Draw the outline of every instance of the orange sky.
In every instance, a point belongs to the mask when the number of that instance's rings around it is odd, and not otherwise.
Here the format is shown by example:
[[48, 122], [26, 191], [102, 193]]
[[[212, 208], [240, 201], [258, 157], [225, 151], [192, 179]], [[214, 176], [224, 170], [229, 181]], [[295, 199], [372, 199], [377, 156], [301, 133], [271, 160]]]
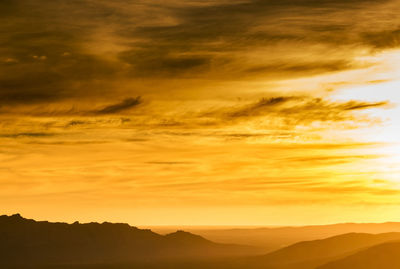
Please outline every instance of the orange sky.
[[292, 225], [346, 222], [369, 222], [400, 221], [400, 148], [398, 135], [400, 131], [400, 40], [399, 1], [340, 0], [334, 1], [295, 0], [193, 1], [174, 0], [168, 1], [88, 0], [80, 1], [18, 0], [0, 2], [0, 211], [6, 214], [18, 212], [30, 218], [64, 221], [122, 221], [137, 225]]

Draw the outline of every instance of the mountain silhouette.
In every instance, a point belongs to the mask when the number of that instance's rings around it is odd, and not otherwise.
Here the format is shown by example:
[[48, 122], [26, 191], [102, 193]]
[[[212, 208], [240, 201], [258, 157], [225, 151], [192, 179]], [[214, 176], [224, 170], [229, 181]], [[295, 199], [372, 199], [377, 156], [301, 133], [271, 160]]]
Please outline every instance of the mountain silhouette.
[[52, 223], [45, 221], [36, 221], [24, 218], [18, 214], [10, 216], [0, 216], [0, 269], [2, 264], [13, 264], [22, 266], [26, 264], [37, 264], [41, 265], [52, 264], [86, 264], [121, 263], [161, 260], [185, 260], [215, 257], [225, 257], [249, 255], [255, 251], [252, 247], [214, 243], [200, 236], [181, 231], [163, 236], [148, 230], [138, 229], [127, 224], [117, 223], [93, 223], [81, 224], [77, 222], [73, 224], [61, 223]]
[[361, 233], [350, 233], [319, 240], [300, 242], [273, 252], [258, 258], [252, 262], [256, 265], [262, 266], [264, 268], [291, 268], [295, 269], [306, 268], [311, 269], [328, 262], [351, 254], [362, 249], [389, 241], [400, 240], [400, 233], [369, 234]]
[[400, 261], [397, 257], [400, 252], [400, 233], [369, 234], [365, 233], [350, 233], [317, 240], [299, 242], [264, 255], [258, 255], [259, 249], [248, 246], [215, 243], [201, 236], [181, 230], [164, 235], [158, 234], [148, 229], [139, 229], [123, 223], [90, 223], [82, 224], [78, 222], [72, 224], [30, 220], [17, 214], [12, 216], [0, 215], [0, 268], [59, 269], [186, 269], [314, 269], [355, 269], [400, 268]]
[[[197, 234], [213, 241], [224, 243], [230, 243], [246, 245], [251, 245], [259, 247], [263, 249], [265, 253], [279, 249], [301, 241], [308, 241], [313, 240], [351, 233], [363, 233], [376, 234], [392, 232], [400, 232], [400, 222], [388, 222], [386, 223], [346, 223], [326, 225], [317, 225], [293, 227], [249, 228], [216, 229], [188, 228], [187, 231]], [[158, 228], [156, 231], [165, 234], [168, 230]]]
[[318, 269], [387, 269], [396, 269], [400, 268], [400, 242], [390, 242], [378, 245], [377, 245], [349, 256], [326, 264], [317, 268]]

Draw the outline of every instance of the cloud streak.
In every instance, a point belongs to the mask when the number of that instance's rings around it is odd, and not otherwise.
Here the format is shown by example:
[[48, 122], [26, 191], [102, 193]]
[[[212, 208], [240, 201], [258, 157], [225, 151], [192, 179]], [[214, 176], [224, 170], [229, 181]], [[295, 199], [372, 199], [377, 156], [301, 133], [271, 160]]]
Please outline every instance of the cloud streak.
[[390, 105], [388, 101], [374, 102], [368, 102], [351, 100], [343, 102], [335, 101], [335, 102], [317, 98], [302, 96], [282, 96], [278, 97], [263, 98], [256, 102], [244, 106], [219, 109], [204, 113], [202, 116], [220, 118], [226, 121], [246, 121], [258, 118], [263, 118], [269, 121], [273, 122], [277, 120], [282, 124], [289, 126], [304, 125], [308, 125], [314, 122], [343, 122], [347, 121], [360, 122], [368, 120], [367, 118], [361, 118], [354, 115], [355, 111], [365, 110], [375, 108], [386, 108]]
[[141, 97], [138, 97], [134, 98], [129, 98], [125, 99], [119, 103], [109, 105], [101, 109], [95, 111], [92, 113], [99, 115], [115, 114], [120, 113], [126, 112], [126, 111], [131, 109], [141, 104], [143, 102], [142, 101]]

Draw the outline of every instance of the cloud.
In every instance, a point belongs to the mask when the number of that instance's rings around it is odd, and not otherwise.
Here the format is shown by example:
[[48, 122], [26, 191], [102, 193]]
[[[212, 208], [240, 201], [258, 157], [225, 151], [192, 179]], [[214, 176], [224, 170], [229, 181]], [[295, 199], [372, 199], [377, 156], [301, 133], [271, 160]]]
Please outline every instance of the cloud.
[[94, 114], [100, 115], [113, 114], [121, 113], [126, 111], [141, 104], [142, 100], [140, 96], [139, 97], [133, 98], [128, 98], [123, 100], [122, 102], [110, 105], [98, 110], [94, 111]]
[[12, 34], [17, 29], [11, 29], [7, 36], [3, 35], [3, 39], [7, 40], [5, 45], [11, 48], [4, 52], [4, 46], [2, 53], [10, 55], [16, 59], [16, 63], [4, 65], [0, 64], [0, 70], [4, 74], [0, 79], [0, 104], [7, 105], [45, 103], [61, 101], [68, 98], [80, 96], [81, 97], [87, 94], [92, 95], [94, 84], [97, 88], [97, 92], [101, 91], [105, 86], [97, 85], [96, 80], [114, 79], [118, 68], [116, 64], [110, 61], [98, 56], [88, 54], [81, 48], [83, 41], [75, 34], [63, 33], [64, 29], [60, 29], [59, 32], [55, 31], [38, 30], [34, 33]]
[[348, 60], [337, 60], [327, 61], [318, 59], [317, 61], [313, 62], [304, 63], [298, 62], [281, 62], [277, 61], [271, 64], [261, 66], [257, 66], [249, 68], [245, 72], [256, 74], [263, 74], [266, 76], [272, 75], [277, 76], [277, 75], [286, 77], [289, 75], [295, 76], [298, 74], [304, 75], [307, 74], [317, 74], [334, 72], [339, 71], [343, 71], [349, 69], [354, 69], [362, 66]]
[[[88, 37], [93, 33], [93, 26], [88, 25], [86, 20], [92, 20], [99, 15], [98, 7], [88, 9], [89, 1], [82, 1], [77, 7], [75, 2], [63, 1], [56, 3], [44, 0], [34, 1], [29, 0], [24, 2], [18, 1], [1, 1], [0, 14], [2, 18], [2, 31], [0, 35], [0, 53], [8, 58], [16, 59], [12, 62], [4, 63], [0, 62], [0, 72], [4, 75], [0, 76], [0, 105], [10, 105], [43, 104], [57, 102], [72, 98], [80, 98], [86, 95], [92, 96], [100, 93], [105, 87], [104, 79], [114, 79], [119, 66], [103, 55], [97, 55], [87, 50]], [[95, 83], [103, 79], [103, 83]], [[81, 12], [74, 12], [77, 8]]]
[[347, 103], [341, 104], [337, 106], [339, 109], [348, 110], [360, 110], [372, 108], [383, 107], [387, 106], [389, 103], [388, 101], [378, 102], [368, 102], [352, 101], [348, 101]]
[[[382, 21], [380, 15], [389, 1], [318, 1], [307, 0], [294, 1], [263, 1], [253, 0], [201, 6], [195, 5], [170, 8], [168, 15], [174, 19], [172, 24], [131, 27], [119, 33], [128, 38], [133, 36], [140, 37], [140, 41], [134, 43], [132, 50], [121, 54], [121, 59], [134, 64], [136, 70], [141, 70], [146, 75], [159, 76], [164, 74], [168, 66], [175, 77], [188, 73], [177, 72], [176, 66], [185, 67], [185, 64], [175, 65], [181, 61], [186, 62], [187, 57], [193, 57], [196, 63], [187, 68], [202, 66], [201, 73], [191, 72], [192, 76], [212, 76], [216, 73], [235, 78], [253, 73], [275, 73], [283, 72], [297, 76], [341, 71], [361, 67], [354, 58], [353, 49], [360, 45], [370, 47], [376, 45], [361, 41], [365, 38], [365, 31], [370, 28], [374, 20]], [[276, 59], [273, 54], [262, 53], [264, 48], [271, 48], [271, 51], [276, 51], [283, 57]], [[255, 60], [247, 58], [252, 51], [263, 55]], [[366, 12], [370, 9], [377, 13], [375, 17], [367, 17]], [[392, 27], [392, 23], [383, 20], [381, 27]], [[312, 59], [303, 55], [304, 51], [310, 51]], [[318, 46], [323, 46], [323, 51], [318, 53]], [[348, 15], [356, 13], [357, 19]], [[294, 50], [296, 55], [289, 57]], [[338, 54], [338, 45], [342, 52]], [[294, 17], [293, 14], [301, 14]]]
[[[367, 67], [354, 58], [359, 47], [390, 49], [398, 45], [398, 27], [392, 27], [395, 23], [385, 7], [394, 1], [343, 1], [288, 0], [282, 1], [210, 1], [206, 3], [179, 1], [171, 3], [160, 3], [154, 0], [139, 3], [120, 0], [111, 2], [101, 1], [65, 1], [29, 0], [25, 1], [2, 1], [0, 10], [3, 30], [0, 34], [0, 51], [2, 58], [0, 65], [0, 105], [7, 106], [42, 104], [56, 104], [68, 101], [90, 102], [94, 98], [102, 102], [114, 96], [116, 90], [120, 96], [141, 95], [151, 90], [160, 95], [165, 95], [165, 90], [161, 84], [154, 88], [151, 83], [167, 80], [180, 79], [181, 87], [187, 89], [179, 94], [192, 97], [196, 88], [215, 80], [239, 80], [254, 76], [272, 80], [293, 77], [301, 77]], [[194, 87], [184, 80], [188, 78], [200, 79]], [[127, 90], [123, 83], [129, 83], [143, 86]], [[376, 25], [378, 20], [380, 26], [373, 33], [370, 25]], [[150, 80], [149, 85], [142, 85], [144, 80]]]
[[22, 132], [20, 133], [14, 133], [4, 134], [0, 134], [0, 137], [7, 138], [22, 138], [27, 137], [34, 138], [51, 137], [56, 135], [54, 133], [36, 132]]
[[360, 40], [366, 44], [376, 49], [389, 49], [393, 48], [400, 47], [400, 29], [398, 26], [398, 28], [380, 31], [374, 31], [376, 32], [371, 31], [367, 32], [361, 34], [362, 39]]
[[83, 125], [90, 123], [90, 122], [79, 120], [71, 120], [73, 121], [69, 121], [66, 125], [66, 127], [70, 127], [74, 126]]
[[193, 71], [204, 71], [204, 69], [210, 66], [213, 57], [206, 55], [187, 55], [183, 54], [169, 55], [168, 51], [165, 51], [157, 49], [152, 50], [151, 48], [143, 48], [141, 49], [134, 49], [120, 53], [120, 58], [121, 60], [130, 64], [132, 69], [130, 72], [134, 76], [150, 76], [155, 77], [172, 76], [182, 76], [185, 74], [193, 75]]
[[236, 118], [245, 117], [249, 117], [258, 115], [266, 110], [274, 109], [274, 107], [277, 107], [283, 104], [293, 100], [300, 100], [303, 98], [299, 97], [294, 97], [290, 96], [288, 97], [279, 97], [263, 98], [261, 99], [257, 102], [244, 107], [233, 111], [228, 113], [228, 117]]
[[325, 123], [329, 124], [333, 122], [340, 124], [340, 123], [351, 122], [348, 128], [356, 128], [357, 124], [374, 122], [377, 119], [372, 119], [364, 115], [363, 116], [355, 114], [356, 111], [365, 110], [375, 108], [385, 108], [389, 106], [389, 101], [375, 102], [368, 102], [352, 100], [348, 101], [333, 101], [307, 96], [277, 96], [279, 97], [263, 98], [256, 102], [245, 105], [221, 108], [208, 111], [201, 114], [200, 118], [206, 118], [210, 120], [214, 120], [214, 124], [220, 126], [240, 123], [241, 122], [250, 122], [254, 120], [263, 120], [266, 129], [277, 130], [291, 129], [297, 126], [308, 126], [315, 122]]
[[[10, 112], [7, 108], [0, 109], [0, 115], [14, 114], [16, 116], [29, 115], [35, 117], [61, 117], [73, 116], [79, 118], [66, 122], [62, 119], [59, 121], [64, 123], [64, 127], [71, 127], [90, 124], [94, 126], [99, 125], [107, 124], [107, 120], [92, 120], [82, 119], [81, 117], [109, 115], [113, 115], [124, 114], [143, 103], [143, 99], [139, 96], [137, 97], [132, 97], [124, 99], [122, 101], [112, 104], [106, 104], [95, 109], [92, 107], [99, 107], [99, 105], [84, 103], [79, 106], [75, 106], [74, 104], [68, 104], [64, 107], [60, 107], [52, 105], [46, 106], [45, 105], [33, 106], [25, 110], [20, 111], [18, 110]], [[108, 123], [113, 123], [118, 122], [118, 124], [122, 124], [130, 122], [131, 118], [120, 118], [113, 120], [108, 120]]]
[[154, 161], [150, 162], [145, 162], [148, 164], [165, 165], [183, 165], [193, 164], [195, 163], [191, 162], [175, 161]]
[[313, 167], [321, 165], [321, 166], [336, 165], [350, 163], [354, 163], [361, 160], [373, 159], [377, 159], [384, 156], [378, 155], [345, 155], [341, 156], [335, 155], [326, 155], [322, 156], [302, 156], [283, 158], [282, 159], [285, 163], [289, 163], [293, 166], [305, 167], [309, 167], [313, 166]]

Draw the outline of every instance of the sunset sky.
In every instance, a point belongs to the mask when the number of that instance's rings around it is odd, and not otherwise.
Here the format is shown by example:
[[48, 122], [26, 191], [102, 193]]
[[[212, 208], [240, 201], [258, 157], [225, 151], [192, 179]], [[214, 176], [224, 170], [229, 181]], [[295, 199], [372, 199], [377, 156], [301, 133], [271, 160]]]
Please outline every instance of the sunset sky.
[[400, 221], [400, 19], [400, 0], [177, 0], [1, 0], [0, 8], [0, 214], [20, 213], [29, 218], [57, 221], [121, 221], [136, 225], [295, 225], [346, 222], [373, 222]]

